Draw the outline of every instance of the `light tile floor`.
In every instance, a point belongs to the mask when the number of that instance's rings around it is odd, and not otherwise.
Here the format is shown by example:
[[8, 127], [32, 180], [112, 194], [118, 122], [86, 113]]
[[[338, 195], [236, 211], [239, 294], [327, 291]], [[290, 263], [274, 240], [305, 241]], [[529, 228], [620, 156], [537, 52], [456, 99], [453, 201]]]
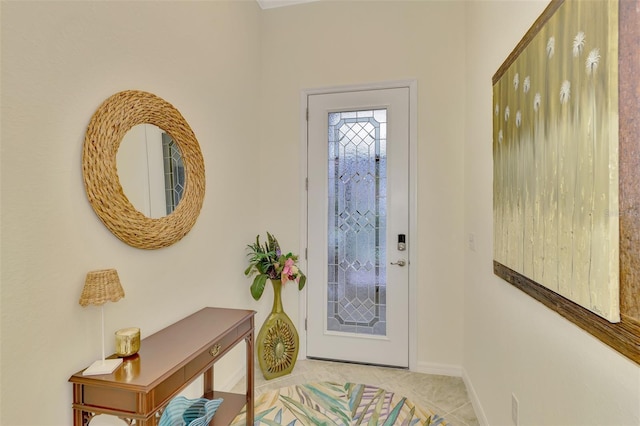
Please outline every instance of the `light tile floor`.
[[[335, 362], [314, 360], [299, 360], [291, 374], [283, 377], [267, 381], [257, 367], [255, 374], [255, 396], [271, 390], [298, 384], [321, 381], [330, 381], [340, 383], [352, 382], [372, 385], [401, 394], [422, 407], [440, 415], [452, 426], [475, 426], [479, 424], [462, 379], [457, 377], [424, 374], [401, 369]], [[244, 392], [244, 378], [234, 387], [233, 392]]]

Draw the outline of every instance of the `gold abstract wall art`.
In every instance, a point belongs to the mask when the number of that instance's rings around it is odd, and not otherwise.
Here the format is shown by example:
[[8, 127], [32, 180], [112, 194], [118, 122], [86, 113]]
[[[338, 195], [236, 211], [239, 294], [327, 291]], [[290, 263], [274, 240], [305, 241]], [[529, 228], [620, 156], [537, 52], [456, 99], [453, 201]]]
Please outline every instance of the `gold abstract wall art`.
[[554, 0], [493, 77], [494, 242], [494, 261], [514, 272], [551, 290], [611, 322], [620, 321], [619, 291], [618, 158], [618, 0], [581, 1], [577, 0]]

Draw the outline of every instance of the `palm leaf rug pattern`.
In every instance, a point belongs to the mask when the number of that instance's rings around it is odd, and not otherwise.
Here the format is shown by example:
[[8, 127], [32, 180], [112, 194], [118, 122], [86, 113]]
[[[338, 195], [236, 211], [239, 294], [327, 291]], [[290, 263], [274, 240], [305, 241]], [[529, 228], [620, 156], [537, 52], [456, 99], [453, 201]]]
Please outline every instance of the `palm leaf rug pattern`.
[[[340, 384], [329, 382], [318, 382], [292, 386], [268, 392], [257, 397], [255, 403], [254, 426], [264, 425], [273, 426], [283, 425], [288, 426], [345, 426], [349, 425], [386, 426], [398, 425], [403, 426], [423, 425], [436, 426], [443, 426], [447, 424], [442, 417], [416, 405], [404, 397], [398, 396], [394, 393], [374, 386], [350, 383]], [[232, 426], [245, 425], [246, 410], [243, 410], [233, 421]]]

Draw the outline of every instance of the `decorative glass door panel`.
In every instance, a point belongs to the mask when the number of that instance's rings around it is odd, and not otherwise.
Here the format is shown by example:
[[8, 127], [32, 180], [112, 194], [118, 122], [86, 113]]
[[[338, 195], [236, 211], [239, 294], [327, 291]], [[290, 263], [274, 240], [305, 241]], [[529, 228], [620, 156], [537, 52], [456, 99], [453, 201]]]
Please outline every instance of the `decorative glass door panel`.
[[386, 133], [387, 109], [368, 110], [328, 113], [328, 290], [327, 329], [333, 331], [380, 335], [386, 335], [385, 287], [386, 241]]
[[184, 165], [181, 153], [178, 146], [168, 134], [163, 132], [162, 135], [162, 141], [164, 164], [165, 190], [166, 196], [166, 214], [169, 215], [176, 209], [181, 199], [185, 189], [186, 182], [184, 172]]
[[[404, 240], [408, 234], [409, 118], [409, 87], [308, 95], [308, 194], [307, 325], [307, 353], [309, 357], [396, 366], [408, 367], [408, 306], [409, 268]], [[400, 249], [400, 235], [403, 243]]]

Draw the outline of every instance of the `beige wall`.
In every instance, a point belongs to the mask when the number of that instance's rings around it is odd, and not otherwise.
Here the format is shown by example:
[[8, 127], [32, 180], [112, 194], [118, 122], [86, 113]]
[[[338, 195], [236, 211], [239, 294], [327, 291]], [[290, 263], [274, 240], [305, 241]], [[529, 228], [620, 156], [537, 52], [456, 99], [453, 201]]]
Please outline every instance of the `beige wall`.
[[477, 252], [465, 252], [465, 328], [464, 367], [489, 423], [493, 425], [511, 425], [511, 392], [519, 399], [520, 425], [593, 425], [628, 426], [640, 424], [640, 368], [593, 337], [494, 275], [492, 271], [492, 118], [491, 77], [545, 7], [547, 1], [472, 1], [467, 4], [467, 87], [465, 165], [465, 232], [476, 234]]
[[[463, 180], [464, 30], [463, 22], [464, 2], [321, 2], [263, 11], [261, 129], [262, 135], [261, 160], [263, 177], [274, 170], [278, 177], [276, 183], [265, 181], [261, 193], [261, 222], [270, 226], [290, 246], [298, 243], [300, 193], [297, 184], [291, 188], [289, 207], [280, 206], [270, 191], [275, 185], [283, 185], [287, 179], [294, 179], [299, 175], [300, 96], [301, 90], [416, 78], [418, 86], [418, 183], [416, 188], [418, 201], [419, 247], [417, 267], [417, 368], [426, 371], [459, 367], [462, 360], [462, 269], [460, 265], [463, 254]], [[288, 293], [285, 307], [296, 304], [295, 294]]]
[[[2, 2], [2, 226], [1, 277], [2, 353], [1, 425], [71, 425], [71, 387], [67, 378], [100, 356], [100, 310], [95, 307], [83, 308], [77, 303], [87, 271], [111, 266], [118, 269], [126, 295], [125, 300], [105, 305], [108, 354], [114, 351], [112, 333], [120, 327], [139, 326], [145, 336], [206, 305], [254, 308], [243, 271], [246, 266], [244, 247], [259, 231], [256, 191], [258, 152], [252, 149], [258, 136], [256, 96], [259, 82], [259, 7], [255, 2]], [[148, 251], [131, 248], [114, 237], [101, 223], [86, 200], [81, 173], [82, 142], [89, 119], [101, 102], [113, 93], [130, 88], [153, 92], [179, 108], [200, 141], [206, 168], [206, 198], [197, 224], [183, 240], [170, 248]], [[241, 356], [217, 372], [217, 380], [223, 384], [243, 369]]]

